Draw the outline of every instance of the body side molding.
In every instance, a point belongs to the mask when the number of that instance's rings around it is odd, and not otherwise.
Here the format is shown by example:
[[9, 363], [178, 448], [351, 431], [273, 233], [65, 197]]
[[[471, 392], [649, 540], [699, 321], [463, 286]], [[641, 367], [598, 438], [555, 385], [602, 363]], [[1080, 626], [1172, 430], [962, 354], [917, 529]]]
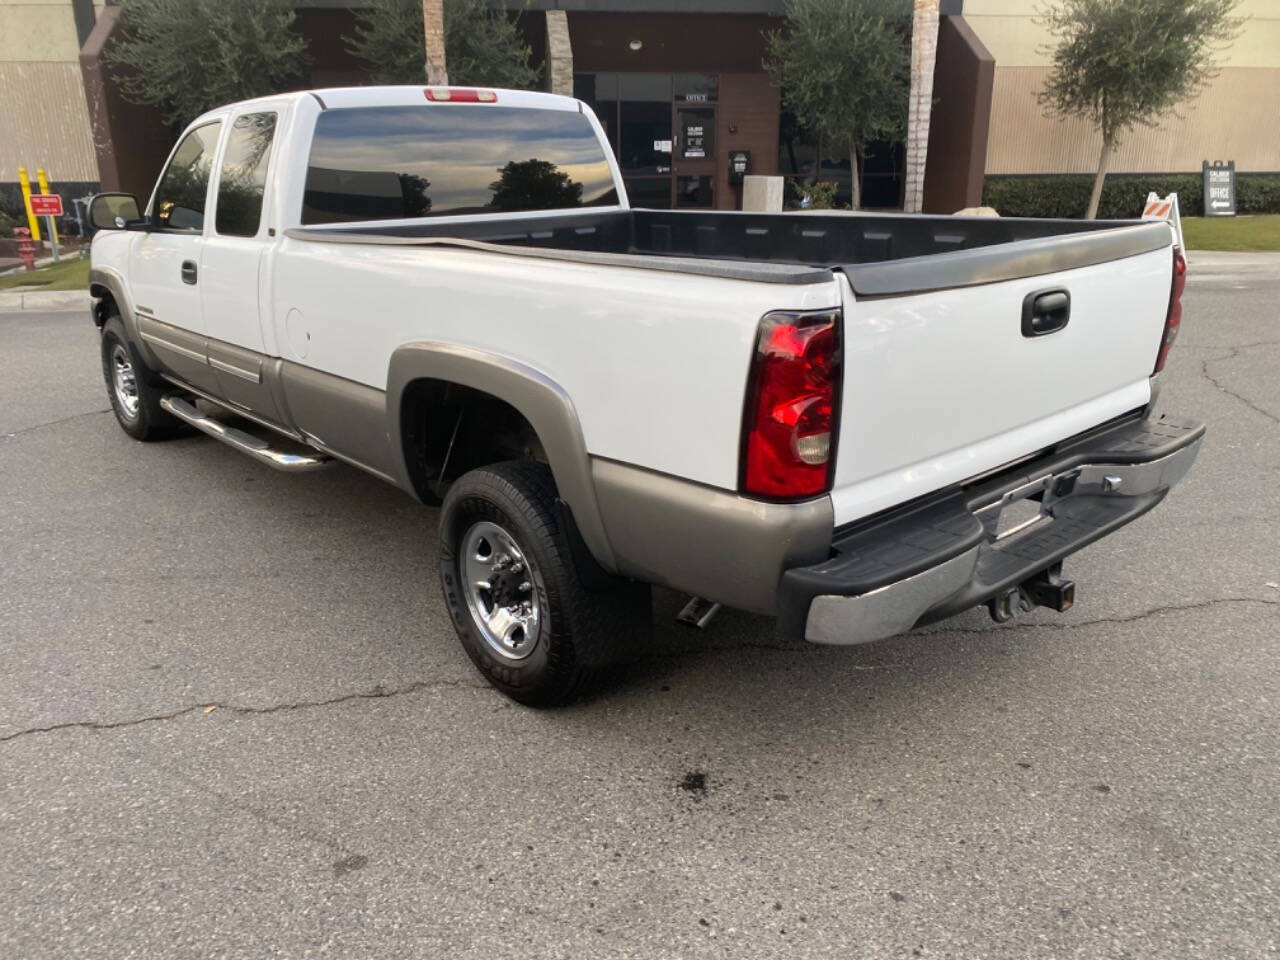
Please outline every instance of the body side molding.
[[419, 341], [401, 345], [390, 358], [387, 387], [387, 408], [400, 486], [409, 491], [415, 490], [404, 444], [403, 399], [406, 388], [416, 380], [446, 381], [488, 393], [511, 405], [529, 421], [543, 445], [561, 498], [567, 503], [587, 547], [603, 568], [616, 573], [616, 562], [602, 522], [593, 479], [591, 464], [576, 411], [566, 392], [543, 373], [516, 360], [470, 347], [437, 341]]

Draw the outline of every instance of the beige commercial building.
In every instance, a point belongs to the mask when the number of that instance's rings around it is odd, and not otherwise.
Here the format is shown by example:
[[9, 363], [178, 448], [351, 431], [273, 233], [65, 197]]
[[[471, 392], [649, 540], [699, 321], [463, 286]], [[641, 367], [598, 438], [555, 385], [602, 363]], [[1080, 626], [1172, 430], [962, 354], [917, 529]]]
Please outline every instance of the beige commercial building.
[[36, 167], [44, 167], [55, 181], [91, 185], [99, 181], [98, 163], [92, 139], [88, 108], [79, 60], [80, 49], [94, 23], [101, 2], [64, 0], [0, 0], [0, 185], [17, 182], [19, 166], [26, 166], [33, 177]]
[[[1202, 160], [1235, 160], [1238, 171], [1280, 172], [1280, 0], [1242, 0], [1237, 12], [1248, 19], [1237, 41], [1221, 55], [1221, 73], [1198, 97], [1164, 118], [1157, 128], [1136, 127], [1116, 153], [1111, 169], [1118, 172], [1199, 172]], [[1035, 98], [1050, 70], [1050, 56], [1045, 46], [1053, 39], [1036, 19], [1036, 0], [964, 0], [962, 16], [995, 61], [985, 174], [1082, 173], [1096, 170], [1102, 138], [1085, 121], [1048, 119]]]

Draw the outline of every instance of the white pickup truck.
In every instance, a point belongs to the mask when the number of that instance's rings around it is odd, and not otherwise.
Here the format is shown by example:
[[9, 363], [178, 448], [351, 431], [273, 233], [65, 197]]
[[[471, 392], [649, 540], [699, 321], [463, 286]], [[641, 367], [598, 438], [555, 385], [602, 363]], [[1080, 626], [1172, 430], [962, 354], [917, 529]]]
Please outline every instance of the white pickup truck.
[[121, 427], [140, 441], [194, 427], [281, 471], [309, 471], [337, 457], [430, 504], [440, 503], [440, 568], [445, 598], [465, 650], [494, 685], [526, 704], [560, 703], [610, 664], [643, 648], [650, 624], [649, 584], [692, 595], [685, 618], [702, 624], [720, 603], [776, 617], [782, 635], [841, 645], [883, 638], [985, 602], [999, 620], [1036, 605], [1067, 609], [1075, 589], [1061, 574], [1063, 558], [1155, 507], [1196, 458], [1204, 427], [1155, 413], [1157, 377], [1180, 324], [1185, 264], [1167, 224], [821, 213], [769, 214], [631, 209], [602, 126], [582, 102], [546, 94], [452, 88], [393, 87], [321, 90], [238, 103], [197, 118], [176, 144], [143, 214], [132, 196], [105, 193], [94, 200], [91, 286], [107, 390]]

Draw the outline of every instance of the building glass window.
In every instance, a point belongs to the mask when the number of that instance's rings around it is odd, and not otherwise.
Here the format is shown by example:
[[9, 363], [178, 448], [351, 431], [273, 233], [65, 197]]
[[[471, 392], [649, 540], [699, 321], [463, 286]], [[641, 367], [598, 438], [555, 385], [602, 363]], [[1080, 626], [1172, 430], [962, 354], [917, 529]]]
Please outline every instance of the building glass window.
[[671, 207], [671, 180], [669, 176], [651, 178], [630, 178], [626, 180], [625, 185], [629, 200], [632, 207], [642, 208], [665, 209]]
[[712, 177], [708, 175], [694, 175], [677, 177], [676, 201], [677, 206], [710, 207], [713, 201], [713, 192]]
[[[788, 207], [798, 207], [807, 187], [817, 181], [834, 182], [837, 186], [834, 202], [839, 207], [848, 207], [852, 201], [852, 177], [847, 145], [823, 144], [821, 165], [817, 160], [819, 138], [799, 127], [791, 113], [785, 110], [781, 116], [779, 143], [778, 171], [784, 178], [784, 204]], [[901, 141], [877, 141], [868, 145], [861, 177], [863, 209], [900, 209], [904, 184], [905, 148]]]
[[619, 76], [620, 121], [620, 138], [618, 148], [618, 159], [624, 175], [670, 174], [672, 136], [671, 77], [666, 74], [623, 74]]
[[215, 219], [215, 228], [218, 235], [252, 237], [257, 235], [261, 219], [269, 158], [277, 120], [276, 113], [255, 113], [239, 116], [233, 123], [225, 149], [219, 175]]
[[186, 135], [178, 146], [156, 189], [153, 211], [161, 225], [176, 230], [200, 232], [203, 228], [208, 189], [221, 123], [216, 121], [196, 128]]
[[715, 102], [718, 98], [718, 75], [712, 74], [676, 74], [673, 81], [674, 99], [681, 102]]
[[600, 74], [576, 74], [574, 80], [574, 96], [590, 106], [605, 131], [608, 140], [616, 155], [618, 140], [618, 75], [614, 73], [602, 73]]
[[681, 107], [678, 111], [679, 122], [677, 131], [679, 156], [682, 159], [706, 159], [714, 157], [715, 109]]

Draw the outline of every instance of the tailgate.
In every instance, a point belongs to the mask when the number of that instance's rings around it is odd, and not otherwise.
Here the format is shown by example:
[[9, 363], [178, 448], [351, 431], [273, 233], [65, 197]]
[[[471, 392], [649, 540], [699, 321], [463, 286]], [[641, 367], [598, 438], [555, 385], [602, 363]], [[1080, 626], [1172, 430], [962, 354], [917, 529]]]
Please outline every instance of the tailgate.
[[[837, 526], [996, 469], [1146, 404], [1170, 297], [1172, 256], [1169, 245], [1143, 253], [1051, 273], [899, 295], [861, 297], [844, 281], [844, 374], [833, 502]], [[1062, 305], [1061, 291], [1069, 295], [1069, 314], [1060, 329], [1054, 308]], [[1024, 335], [1024, 303], [1033, 319]], [[1016, 257], [1020, 243], [1004, 245]], [[941, 262], [953, 253], [926, 259]]]

